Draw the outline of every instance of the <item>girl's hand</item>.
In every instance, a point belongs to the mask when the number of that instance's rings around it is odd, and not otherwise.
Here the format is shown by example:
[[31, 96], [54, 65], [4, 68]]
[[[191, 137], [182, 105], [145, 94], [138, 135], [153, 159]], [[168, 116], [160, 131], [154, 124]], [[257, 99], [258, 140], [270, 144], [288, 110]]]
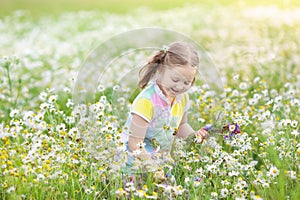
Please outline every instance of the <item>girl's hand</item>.
[[137, 155], [136, 156], [137, 158], [143, 161], [150, 160], [151, 158], [151, 154], [147, 152], [148, 151], [144, 148], [141, 148], [141, 152]]
[[203, 143], [204, 140], [208, 138], [209, 134], [206, 130], [205, 126], [204, 128], [203, 126], [202, 128], [195, 132], [196, 142], [199, 143]]

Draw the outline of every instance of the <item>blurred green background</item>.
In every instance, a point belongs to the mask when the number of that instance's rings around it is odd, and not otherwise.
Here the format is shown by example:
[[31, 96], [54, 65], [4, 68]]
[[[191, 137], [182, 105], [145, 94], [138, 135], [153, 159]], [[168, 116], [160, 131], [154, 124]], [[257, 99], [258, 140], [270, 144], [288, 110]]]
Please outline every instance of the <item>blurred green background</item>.
[[63, 12], [67, 11], [90, 10], [90, 9], [97, 10], [105, 12], [122, 13], [126, 13], [134, 10], [140, 7], [146, 7], [153, 10], [164, 10], [172, 8], [184, 6], [186, 4], [201, 4], [207, 6], [248, 6], [271, 5], [276, 5], [282, 8], [300, 6], [300, 0], [0, 0], [1, 4], [0, 9], [0, 16], [1, 18], [5, 16], [10, 15], [13, 11], [18, 10], [28, 10], [32, 16], [37, 17], [47, 15], [58, 15]]

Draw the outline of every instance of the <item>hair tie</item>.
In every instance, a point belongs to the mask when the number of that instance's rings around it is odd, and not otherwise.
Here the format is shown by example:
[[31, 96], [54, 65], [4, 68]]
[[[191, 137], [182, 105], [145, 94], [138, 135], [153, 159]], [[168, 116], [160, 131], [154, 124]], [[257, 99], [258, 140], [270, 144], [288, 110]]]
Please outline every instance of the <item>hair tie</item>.
[[166, 54], [168, 52], [169, 48], [168, 46], [163, 46], [162, 51], [163, 49], [164, 54]]

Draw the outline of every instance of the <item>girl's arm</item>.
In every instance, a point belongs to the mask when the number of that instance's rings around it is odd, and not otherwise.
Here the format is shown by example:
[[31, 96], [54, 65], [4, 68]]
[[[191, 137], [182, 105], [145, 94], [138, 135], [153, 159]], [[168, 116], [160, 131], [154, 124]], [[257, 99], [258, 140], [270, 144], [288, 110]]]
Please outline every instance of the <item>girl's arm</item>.
[[133, 152], [137, 150], [141, 150], [141, 153], [135, 157], [142, 159], [150, 159], [151, 157], [151, 155], [147, 152], [145, 148], [141, 146], [143, 144], [146, 133], [148, 126], [149, 125], [147, 121], [138, 115], [134, 114], [132, 114], [132, 121], [130, 129], [130, 133], [128, 143], [129, 148], [131, 152]]
[[176, 136], [181, 138], [185, 138], [192, 134], [194, 134], [200, 136], [204, 139], [208, 136], [208, 135], [207, 131], [203, 128], [197, 131], [193, 131], [195, 130], [188, 124], [187, 119], [187, 112], [185, 112], [180, 123], [179, 128], [178, 126], [178, 131], [176, 135]]

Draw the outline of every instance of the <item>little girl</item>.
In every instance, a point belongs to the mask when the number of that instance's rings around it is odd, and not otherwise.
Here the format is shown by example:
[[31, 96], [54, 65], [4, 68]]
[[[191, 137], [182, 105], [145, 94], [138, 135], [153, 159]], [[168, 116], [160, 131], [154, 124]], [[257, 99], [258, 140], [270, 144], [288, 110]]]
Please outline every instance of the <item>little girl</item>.
[[185, 138], [194, 133], [198, 137], [206, 138], [208, 134], [203, 127], [199, 131], [194, 131], [187, 121], [187, 112], [189, 108], [189, 97], [187, 92], [194, 83], [199, 61], [198, 55], [195, 49], [187, 43], [183, 42], [176, 42], [171, 44], [167, 47], [155, 53], [147, 63], [141, 68], [140, 73], [139, 87], [143, 89], [133, 102], [131, 107], [130, 114], [125, 127], [128, 127], [128, 131], [123, 131], [122, 136], [128, 151], [134, 156], [128, 159], [127, 166], [131, 166], [134, 159], [138, 159], [142, 161], [151, 161], [153, 154], [159, 151], [170, 155], [174, 136], [182, 138]]

